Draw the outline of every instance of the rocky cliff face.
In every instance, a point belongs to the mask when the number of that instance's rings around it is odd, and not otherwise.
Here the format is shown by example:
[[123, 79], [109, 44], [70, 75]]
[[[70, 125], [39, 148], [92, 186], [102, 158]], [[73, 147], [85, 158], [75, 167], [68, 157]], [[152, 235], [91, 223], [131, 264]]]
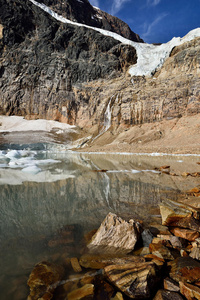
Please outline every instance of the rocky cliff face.
[[137, 59], [135, 49], [129, 46], [122, 45], [117, 41], [109, 37], [104, 36], [97, 32], [86, 28], [63, 24], [57, 21], [37, 7], [28, 1], [24, 1], [16, 0], [14, 5], [8, 1], [1, 0], [1, 5], [0, 22], [3, 29], [2, 33], [0, 59], [0, 78], [1, 108], [0, 110], [2, 114], [12, 114], [50, 118], [62, 120], [60, 112], [64, 112], [64, 119], [71, 123], [71, 117], [78, 108], [79, 102], [82, 101], [86, 105], [89, 99], [87, 97], [80, 99], [78, 93], [82, 88], [81, 84], [101, 78], [115, 77], [127, 69], [130, 64], [134, 64]]
[[[194, 115], [200, 112], [200, 82], [199, 77], [200, 71], [199, 67], [200, 61], [200, 37], [173, 49], [170, 56], [166, 61], [161, 69], [156, 72], [153, 77], [130, 77], [127, 72], [129, 66], [137, 63], [137, 56], [134, 48], [123, 44], [110, 37], [105, 36], [91, 29], [61, 23], [27, 0], [15, 0], [14, 3], [8, 0], [0, 0], [0, 113], [10, 115], [22, 115], [29, 119], [34, 118], [42, 118], [51, 119], [76, 125], [95, 135], [105, 130], [105, 113], [109, 111], [108, 119], [110, 123], [106, 125], [114, 135], [134, 125]], [[84, 20], [86, 24], [96, 25], [92, 15], [94, 8], [86, 1], [65, 1], [65, 15], [76, 21]], [[59, 12], [63, 10], [61, 1], [45, 1]], [[90, 7], [88, 21], [86, 13], [83, 8], [80, 14], [75, 14], [78, 5]]]

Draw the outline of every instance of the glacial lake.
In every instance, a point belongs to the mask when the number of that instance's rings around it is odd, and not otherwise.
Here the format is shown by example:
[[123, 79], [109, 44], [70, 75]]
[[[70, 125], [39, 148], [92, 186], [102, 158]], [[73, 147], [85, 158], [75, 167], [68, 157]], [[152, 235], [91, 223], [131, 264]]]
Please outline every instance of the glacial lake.
[[[1, 259], [0, 270], [0, 300], [15, 300], [26, 299], [29, 290], [26, 284], [29, 275], [36, 263], [46, 260], [61, 263], [68, 257], [80, 256], [84, 250], [83, 235], [98, 227], [109, 211], [127, 219], [132, 219], [142, 220], [146, 223], [160, 222], [159, 203], [165, 198], [177, 199], [181, 193], [199, 185], [198, 178], [180, 176], [183, 172], [200, 172], [200, 166], [196, 163], [200, 161], [200, 156], [176, 156], [152, 154], [151, 155], [143, 154], [138, 155], [124, 154], [79, 153], [68, 150], [63, 146], [58, 144], [46, 143], [18, 144], [0, 144], [0, 252]], [[171, 172], [175, 172], [178, 176], [173, 176], [156, 171], [155, 168], [169, 164]]]

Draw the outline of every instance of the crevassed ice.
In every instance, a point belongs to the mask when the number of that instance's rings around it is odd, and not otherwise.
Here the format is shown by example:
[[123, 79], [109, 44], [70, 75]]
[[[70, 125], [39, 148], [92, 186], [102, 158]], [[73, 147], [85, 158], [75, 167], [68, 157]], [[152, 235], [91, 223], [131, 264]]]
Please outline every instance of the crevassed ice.
[[178, 37], [173, 39], [167, 43], [157, 46], [151, 44], [141, 43], [134, 42], [123, 37], [116, 33], [112, 32], [102, 29], [71, 21], [59, 15], [45, 5], [38, 2], [34, 0], [29, 0], [34, 4], [42, 9], [48, 13], [57, 20], [61, 22], [83, 27], [95, 30], [106, 36], [109, 36], [121, 42], [121, 43], [133, 46], [136, 49], [138, 58], [137, 64], [130, 67], [129, 72], [131, 76], [151, 76], [155, 70], [161, 67], [166, 59], [169, 55], [173, 47], [177, 46], [185, 42], [193, 39], [200, 36], [200, 28], [195, 29], [189, 32], [186, 36], [182, 38]]

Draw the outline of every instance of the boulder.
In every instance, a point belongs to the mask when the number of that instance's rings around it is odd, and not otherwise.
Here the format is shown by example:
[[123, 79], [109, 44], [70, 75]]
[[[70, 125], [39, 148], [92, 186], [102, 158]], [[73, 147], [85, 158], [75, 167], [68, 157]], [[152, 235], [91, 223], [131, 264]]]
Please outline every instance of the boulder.
[[154, 289], [159, 279], [157, 272], [157, 269], [155, 264], [151, 262], [146, 262], [142, 263], [132, 263], [121, 265], [111, 265], [104, 268], [105, 274], [110, 282], [116, 286], [120, 291], [124, 293], [129, 297], [134, 299], [147, 298], [151, 296]]
[[197, 238], [199, 237], [199, 232], [193, 230], [187, 229], [177, 228], [173, 228], [171, 231], [175, 236], [183, 238], [189, 241], [193, 241]]
[[120, 254], [127, 254], [133, 250], [138, 239], [138, 227], [137, 223], [132, 220], [132, 219], [127, 222], [113, 213], [109, 213], [104, 220], [99, 228], [90, 241], [87, 246], [91, 253], [102, 253], [119, 255]]
[[180, 290], [178, 283], [173, 280], [169, 278], [165, 278], [164, 281], [164, 289], [170, 291], [177, 292], [181, 291]]
[[160, 243], [154, 244], [156, 243], [151, 243], [149, 246], [150, 252], [154, 255], [165, 260], [174, 260], [174, 256], [172, 254], [169, 249]]
[[176, 226], [173, 224], [177, 224], [179, 221], [179, 220], [187, 218], [192, 216], [194, 218], [199, 220], [200, 212], [200, 210], [188, 205], [172, 200], [164, 200], [160, 206], [160, 210], [162, 218], [162, 224], [168, 226]]
[[168, 263], [168, 267], [170, 268], [169, 273], [170, 277], [177, 282], [182, 281], [195, 284], [199, 284], [200, 282], [200, 263], [190, 257], [180, 257]]
[[187, 300], [200, 299], [200, 288], [196, 286], [181, 281], [180, 283], [179, 281], [180, 290], [181, 294], [185, 296]]
[[145, 229], [141, 234], [142, 241], [143, 247], [148, 247], [150, 243], [151, 243], [154, 236], [153, 235], [149, 229]]
[[28, 300], [33, 300], [42, 299], [49, 300], [53, 298], [53, 293], [59, 282], [62, 278], [64, 274], [64, 269], [60, 266], [47, 262], [41, 262], [36, 265], [30, 275], [27, 283], [30, 288], [30, 293], [28, 297]]

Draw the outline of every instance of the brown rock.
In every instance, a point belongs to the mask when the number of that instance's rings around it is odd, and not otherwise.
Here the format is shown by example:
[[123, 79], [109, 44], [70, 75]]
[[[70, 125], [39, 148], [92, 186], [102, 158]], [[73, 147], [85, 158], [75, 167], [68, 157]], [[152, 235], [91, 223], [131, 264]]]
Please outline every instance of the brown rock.
[[169, 278], [165, 278], [164, 281], [164, 289], [167, 290], [175, 292], [179, 292], [180, 290], [178, 283], [177, 283], [173, 280]]
[[187, 195], [196, 196], [198, 196], [200, 192], [200, 189], [196, 187], [192, 189], [187, 191], [186, 192]]
[[191, 173], [185, 172], [184, 171], [181, 175], [184, 177], [188, 177], [190, 174]]
[[106, 281], [102, 279], [97, 277], [95, 280], [94, 284], [95, 286], [95, 300], [101, 300], [103, 299], [108, 300], [113, 296], [114, 292], [114, 287], [112, 286]]
[[185, 296], [187, 300], [192, 300], [196, 299], [200, 300], [200, 288], [196, 286], [189, 284], [185, 282], [180, 281], [179, 283], [180, 289], [181, 294]]
[[167, 226], [162, 225], [158, 224], [151, 224], [149, 229], [155, 237], [156, 236], [159, 234], [162, 235], [170, 235], [170, 232]]
[[160, 206], [160, 210], [162, 218], [162, 223], [163, 225], [172, 226], [176, 226], [173, 224], [176, 224], [181, 219], [193, 216], [195, 219], [199, 219], [200, 214], [200, 210], [188, 205], [172, 200], [164, 200]]
[[153, 254], [147, 254], [149, 255], [145, 255], [144, 258], [148, 260], [158, 260], [163, 263], [165, 262], [165, 260]]
[[113, 300], [123, 300], [124, 299], [122, 294], [119, 292], [117, 292], [115, 296], [112, 298], [110, 299]]
[[53, 295], [53, 293], [59, 282], [62, 278], [64, 274], [64, 269], [61, 267], [51, 263], [47, 262], [41, 262], [36, 265], [30, 275], [27, 283], [30, 288], [30, 294], [28, 299], [30, 300], [45, 299], [52, 299]]
[[175, 292], [164, 290], [159, 290], [156, 295], [153, 299], [154, 300], [183, 300], [182, 296], [179, 294]]
[[186, 246], [187, 245], [187, 241], [176, 236], [170, 235], [171, 234], [167, 235], [164, 235], [160, 234], [156, 236], [158, 237], [153, 239], [152, 243], [161, 243], [165, 245], [166, 244], [168, 243], [166, 242], [170, 242], [171, 246], [175, 248], [182, 248]]
[[168, 248], [163, 245], [159, 243], [157, 244], [153, 244], [153, 243], [149, 245], [150, 252], [156, 256], [157, 256], [165, 260], [174, 260], [174, 256], [173, 256]]
[[188, 228], [192, 230], [199, 231], [200, 233], [200, 221], [196, 219], [192, 216], [189, 216], [178, 220], [171, 224], [171, 226], [177, 227]]
[[73, 258], [71, 258], [71, 264], [74, 271], [78, 273], [82, 271], [82, 269], [79, 263], [77, 258], [75, 257]]
[[170, 269], [169, 273], [171, 278], [177, 282], [182, 281], [188, 281], [186, 282], [191, 283], [195, 284], [195, 283], [200, 281], [200, 263], [188, 256], [189, 257], [180, 257], [168, 263], [168, 265], [170, 268]]
[[87, 246], [91, 252], [102, 253], [113, 254], [111, 253], [118, 254], [127, 254], [133, 250], [138, 238], [138, 234], [137, 225], [133, 220], [129, 220], [129, 223], [114, 214], [109, 213], [104, 220], [94, 236], [93, 235], [91, 242]]
[[200, 248], [198, 247], [193, 247], [193, 249], [192, 249], [190, 254], [188, 255], [194, 259], [199, 260], [200, 260]]
[[79, 262], [82, 267], [87, 268], [96, 269], [100, 269], [105, 267], [109, 265], [115, 264], [121, 264], [134, 263], [145, 262], [145, 260], [143, 257], [135, 256], [130, 255], [130, 256], [115, 258], [109, 257], [105, 257], [89, 255], [83, 255], [80, 259], [80, 261]]
[[175, 236], [183, 238], [189, 241], [193, 241], [197, 238], [199, 237], [199, 232], [193, 230], [187, 229], [177, 228], [173, 228], [171, 231]]
[[150, 253], [149, 248], [150, 247], [144, 247], [140, 248], [136, 250], [134, 250], [133, 254], [137, 256], [137, 255], [141, 256], [146, 255]]
[[95, 275], [96, 277], [99, 273], [94, 271], [90, 271], [85, 274], [83, 276], [80, 281], [81, 285], [84, 286], [84, 285], [93, 283], [94, 281]]
[[131, 298], [136, 299], [142, 298], [146, 298], [150, 297], [154, 288], [158, 281], [158, 277], [156, 272], [155, 264], [148, 262], [145, 263], [133, 263], [122, 265], [111, 265], [104, 268], [105, 274], [108, 278], [110, 282], [116, 286], [120, 291], [124, 293]]
[[94, 294], [94, 285], [92, 284], [88, 284], [84, 285], [84, 286], [69, 293], [68, 292], [67, 299], [70, 300], [77, 300], [82, 299], [88, 296], [93, 296]]
[[180, 250], [180, 255], [183, 257], [187, 257], [188, 255], [188, 253], [183, 249]]

